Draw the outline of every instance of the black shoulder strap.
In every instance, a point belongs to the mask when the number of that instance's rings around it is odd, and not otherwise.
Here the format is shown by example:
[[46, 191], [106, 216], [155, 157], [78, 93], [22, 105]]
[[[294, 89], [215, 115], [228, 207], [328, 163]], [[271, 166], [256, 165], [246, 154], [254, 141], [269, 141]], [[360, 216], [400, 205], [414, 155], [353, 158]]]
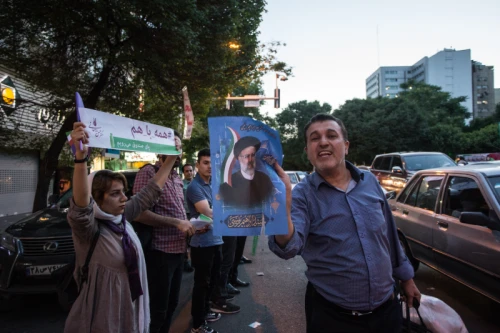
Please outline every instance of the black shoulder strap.
[[98, 222], [98, 228], [96, 233], [94, 234], [91, 245], [87, 254], [87, 256], [84, 265], [81, 269], [81, 272], [80, 285], [87, 281], [88, 277], [88, 267], [94, 251], [97, 242], [100, 235], [100, 227]]

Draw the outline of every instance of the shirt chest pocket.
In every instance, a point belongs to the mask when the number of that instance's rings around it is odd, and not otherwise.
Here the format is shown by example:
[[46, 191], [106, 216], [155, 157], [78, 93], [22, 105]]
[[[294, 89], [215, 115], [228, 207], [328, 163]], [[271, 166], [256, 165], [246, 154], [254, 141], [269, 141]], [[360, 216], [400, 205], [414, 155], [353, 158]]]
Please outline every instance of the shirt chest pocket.
[[363, 207], [369, 219], [369, 226], [372, 230], [377, 231], [386, 229], [386, 221], [383, 212], [382, 208], [382, 204], [379, 202], [375, 202], [377, 203], [370, 203]]

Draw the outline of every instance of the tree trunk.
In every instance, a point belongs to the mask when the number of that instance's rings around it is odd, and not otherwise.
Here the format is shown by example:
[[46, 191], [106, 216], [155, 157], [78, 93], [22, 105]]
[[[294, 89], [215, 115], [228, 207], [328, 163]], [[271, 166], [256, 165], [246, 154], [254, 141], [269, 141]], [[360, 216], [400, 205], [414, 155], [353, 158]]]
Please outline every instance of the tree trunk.
[[[50, 180], [57, 168], [60, 153], [67, 139], [66, 132], [73, 130], [73, 123], [76, 122], [76, 112], [72, 112], [65, 120], [60, 129], [56, 137], [50, 146], [44, 157], [40, 162], [38, 176], [38, 182], [32, 211], [35, 212], [44, 208], [47, 207], [47, 196]], [[100, 74], [97, 82], [84, 102], [85, 107], [94, 109], [101, 94], [108, 82], [112, 67], [109, 63]]]

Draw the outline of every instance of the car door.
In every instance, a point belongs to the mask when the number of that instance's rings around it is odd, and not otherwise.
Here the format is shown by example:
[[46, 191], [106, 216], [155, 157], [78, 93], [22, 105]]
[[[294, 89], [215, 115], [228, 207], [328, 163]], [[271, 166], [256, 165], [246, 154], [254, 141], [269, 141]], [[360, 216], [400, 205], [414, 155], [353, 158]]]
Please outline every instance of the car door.
[[430, 264], [434, 262], [432, 247], [432, 238], [433, 226], [435, 222], [435, 211], [439, 190], [444, 176], [431, 174], [427, 175], [424, 174], [420, 177], [414, 177], [398, 198], [393, 209], [393, 214], [398, 228], [404, 235], [412, 253], [413, 257], [420, 261]]
[[384, 156], [378, 157], [374, 163], [372, 172], [376, 177], [379, 181], [380, 185], [388, 190], [392, 190], [392, 182], [390, 179], [391, 171], [390, 169], [392, 157], [391, 155], [386, 155]]
[[496, 214], [492, 208], [494, 198], [489, 193], [487, 186], [481, 186], [481, 178], [470, 175], [456, 175], [450, 174], [444, 187], [442, 204], [436, 216], [433, 232], [433, 244], [436, 266], [439, 270], [478, 291], [500, 302], [500, 232], [491, 230], [487, 227], [460, 223], [460, 214], [464, 212], [480, 212], [487, 215]]

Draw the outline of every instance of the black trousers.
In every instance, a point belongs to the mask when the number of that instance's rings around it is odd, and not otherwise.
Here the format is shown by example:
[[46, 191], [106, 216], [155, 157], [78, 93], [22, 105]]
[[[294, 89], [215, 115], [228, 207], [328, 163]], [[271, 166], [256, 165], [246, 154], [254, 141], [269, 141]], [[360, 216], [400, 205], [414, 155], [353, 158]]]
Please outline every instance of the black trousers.
[[193, 288], [191, 313], [193, 318], [193, 327], [197, 328], [205, 322], [205, 317], [209, 310], [209, 301], [220, 302], [221, 291], [218, 286], [220, 275], [220, 271], [222, 259], [222, 245], [206, 247], [191, 247], [191, 262], [194, 269], [194, 284]]
[[222, 246], [222, 258], [221, 271], [221, 275], [219, 283], [220, 288], [227, 294], [227, 290], [226, 286], [234, 263], [235, 258], [235, 254], [237, 242], [237, 236], [222, 236], [224, 243]]
[[243, 255], [246, 242], [247, 236], [237, 236], [235, 253], [234, 260], [229, 276], [229, 281], [230, 283], [235, 281], [238, 277], [238, 267], [241, 259]]
[[178, 304], [183, 271], [184, 253], [175, 254], [162, 252], [157, 250], [148, 250], [145, 255], [148, 277], [148, 286], [149, 290], [151, 319], [150, 330], [151, 333], [168, 333], [172, 320], [173, 314]]
[[307, 333], [381, 333], [397, 333], [401, 332], [402, 322], [402, 312], [401, 307], [397, 298], [392, 298], [380, 306], [369, 314], [358, 316], [353, 316], [349, 310], [343, 309], [327, 300], [316, 291], [313, 285], [309, 281], [307, 288], [305, 302]]

